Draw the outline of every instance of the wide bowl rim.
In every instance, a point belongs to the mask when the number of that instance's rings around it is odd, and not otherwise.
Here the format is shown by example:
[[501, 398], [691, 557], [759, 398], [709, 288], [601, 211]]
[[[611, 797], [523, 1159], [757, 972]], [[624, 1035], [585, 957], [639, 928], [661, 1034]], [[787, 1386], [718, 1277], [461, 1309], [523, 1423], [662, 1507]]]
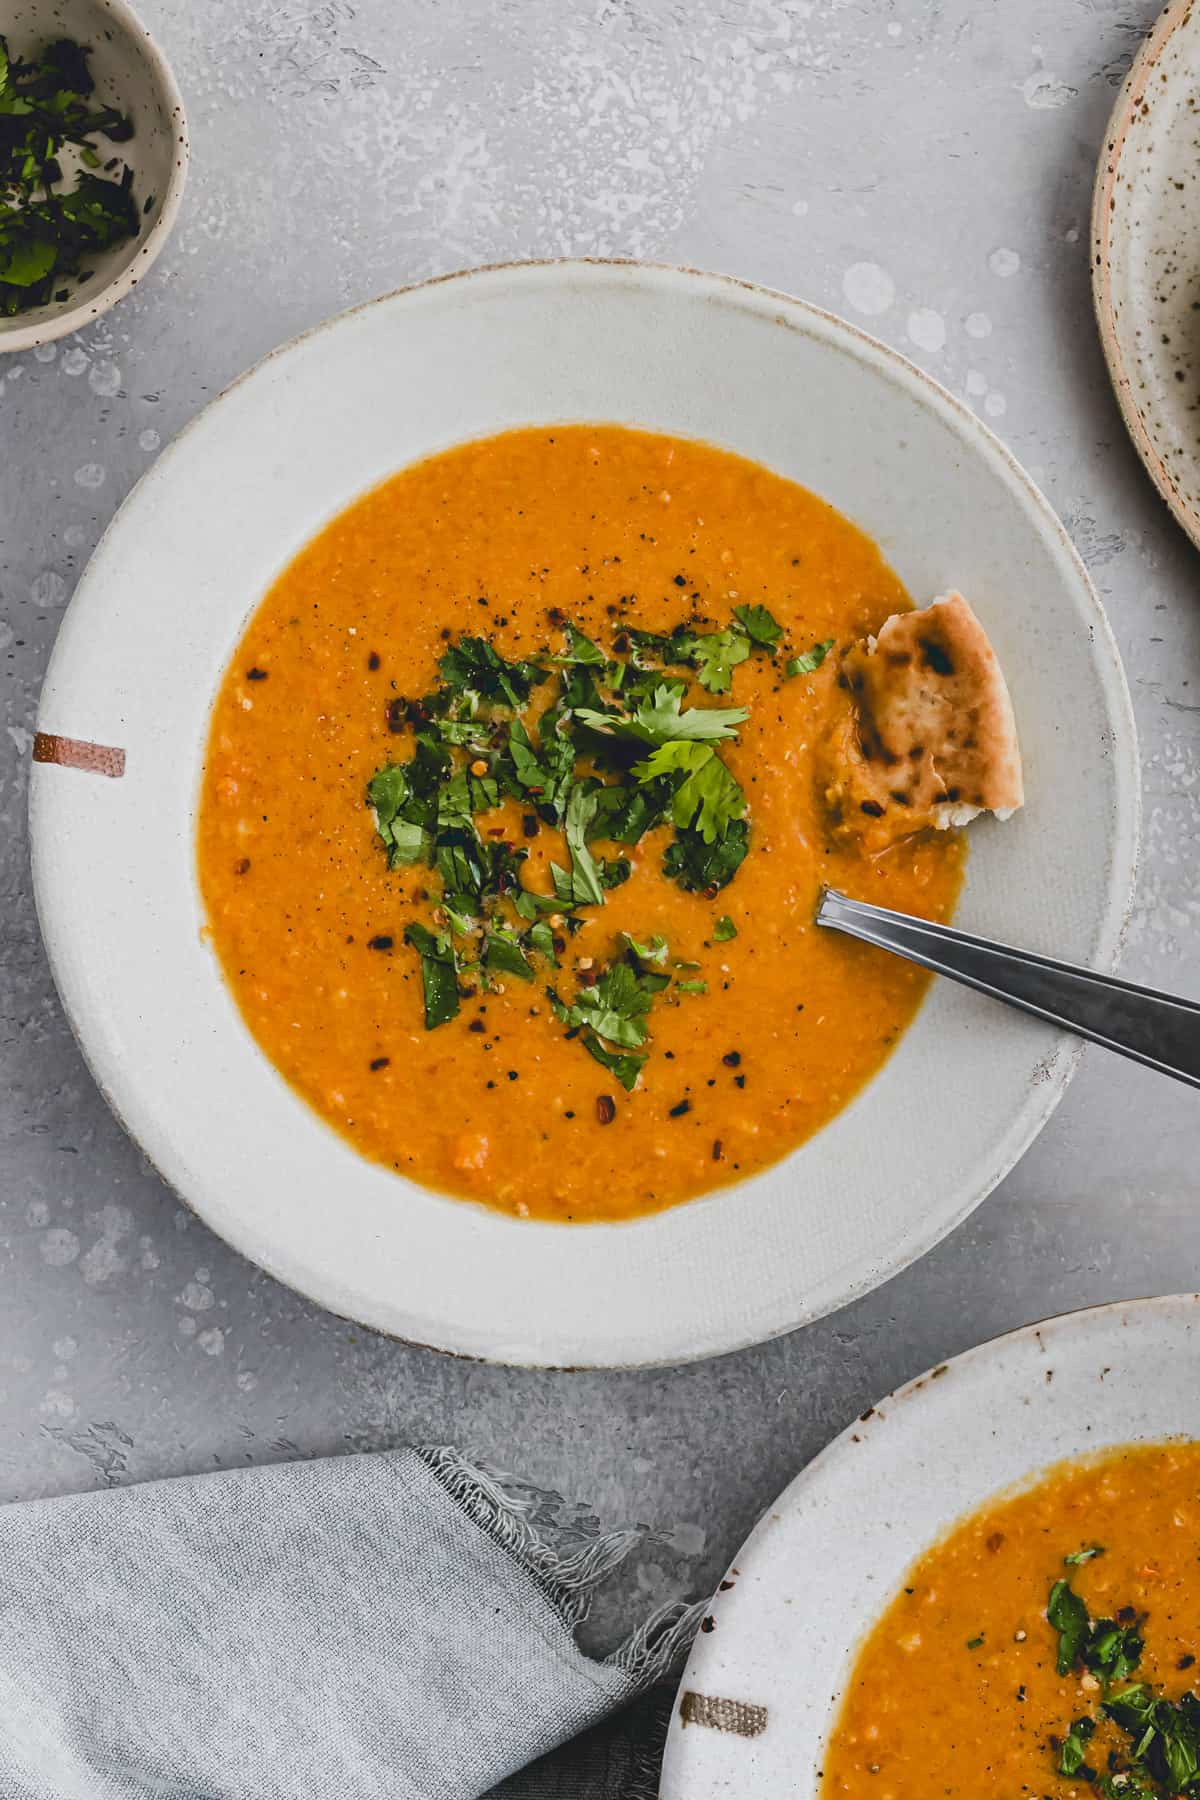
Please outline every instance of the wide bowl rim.
[[185, 104], [170, 62], [153, 34], [128, 0], [98, 0], [137, 49], [149, 70], [163, 116], [171, 125], [173, 154], [167, 184], [136, 254], [104, 287], [86, 299], [43, 315], [29, 324], [0, 328], [0, 355], [25, 351], [62, 339], [97, 321], [131, 292], [155, 263], [174, 227], [185, 188], [190, 160], [190, 144]]
[[[1081, 600], [1086, 597], [1092, 639], [1117, 733], [1113, 837], [1123, 853], [1113, 862], [1096, 931], [1095, 964], [1111, 968], [1119, 955], [1132, 908], [1140, 838], [1140, 797], [1136, 730], [1129, 692], [1116, 641], [1085, 567], [1060, 520], [1012, 453], [971, 410], [898, 352], [824, 308], [742, 278], [637, 259], [558, 258], [497, 263], [441, 275], [370, 298], [309, 328], [271, 351], [226, 387], [188, 423], [119, 509], [100, 541], [92, 565], [101, 563], [126, 512], [230, 397], [282, 359], [364, 313], [452, 285], [460, 289], [504, 277], [519, 281], [547, 277], [648, 280], [734, 298], [855, 357], [932, 409], [963, 439], [974, 440], [995, 474], [1013, 486], [1069, 562]], [[987, 1152], [987, 1164], [961, 1192], [952, 1212], [926, 1213], [881, 1275], [862, 1269], [832, 1292], [795, 1302], [766, 1328], [748, 1322], [744, 1331], [697, 1330], [684, 1348], [673, 1342], [656, 1349], [640, 1346], [634, 1354], [552, 1353], [540, 1348], [480, 1350], [446, 1338], [441, 1341], [339, 1304], [315, 1273], [284, 1253], [269, 1253], [237, 1219], [215, 1218], [191, 1196], [181, 1196], [219, 1235], [282, 1282], [333, 1312], [404, 1341], [472, 1359], [543, 1368], [632, 1368], [680, 1365], [768, 1341], [849, 1304], [917, 1260], [975, 1209], [1027, 1149], [1055, 1108], [1074, 1072], [1083, 1046], [1063, 1034], [1020, 1113], [1020, 1132], [1009, 1126]], [[96, 1067], [74, 1008], [44, 857], [37, 811], [46, 771], [35, 765], [30, 785], [35, 899], [52, 970], [82, 1054], [111, 1108], [137, 1142], [128, 1090], [110, 1071]], [[658, 1213], [621, 1222], [567, 1227], [514, 1220], [521, 1231], [649, 1234], [668, 1214]], [[51, 657], [45, 689], [52, 688], [59, 656], [65, 657], [78, 615], [74, 598]], [[39, 706], [38, 729], [56, 729]], [[178, 1193], [178, 1185], [160, 1168], [166, 1184]]]
[[[911, 1444], [925, 1407], [940, 1399], [940, 1384], [946, 1377], [958, 1388], [964, 1376], [975, 1377], [992, 1366], [1002, 1371], [1017, 1366], [1030, 1345], [1048, 1361], [1065, 1339], [1085, 1339], [1093, 1330], [1115, 1341], [1127, 1326], [1160, 1317], [1194, 1324], [1200, 1314], [1200, 1292], [1184, 1290], [1084, 1304], [996, 1333], [927, 1368], [878, 1399], [848, 1423], [804, 1465], [766, 1505], [731, 1558], [726, 1574], [736, 1579], [752, 1571], [760, 1549], [777, 1527], [850, 1463], [868, 1437], [885, 1432], [890, 1443], [900, 1430], [904, 1444]], [[677, 1703], [673, 1708], [663, 1767], [663, 1795], [676, 1793], [675, 1781], [688, 1779], [687, 1757], [702, 1735], [683, 1731]], [[1046, 1456], [1032, 1456], [1026, 1473], [1015, 1482], [982, 1494], [959, 1518], [969, 1517], [974, 1508], [1036, 1480], [1063, 1460], [1052, 1448]], [[711, 1647], [706, 1638], [697, 1636], [679, 1685], [677, 1699], [696, 1684], [708, 1686], [703, 1664]], [[875, 1612], [851, 1642], [850, 1665], [888, 1601], [887, 1594], [878, 1596]], [[912, 1543], [909, 1564], [929, 1546], [929, 1536]], [[1096, 1446], [1098, 1457], [1136, 1438]], [[834, 1719], [841, 1696], [840, 1690], [834, 1694], [827, 1721]], [[1147, 1442], [1166, 1441], [1155, 1434]]]
[[1112, 224], [1115, 207], [1115, 192], [1127, 138], [1154, 72], [1177, 31], [1187, 23], [1195, 9], [1195, 0], [1170, 0], [1137, 50], [1109, 117], [1093, 184], [1090, 229], [1093, 307], [1106, 366], [1124, 424], [1141, 461], [1177, 523], [1200, 549], [1200, 510], [1184, 497], [1150, 434], [1134, 396], [1133, 379], [1121, 348], [1112, 285]]

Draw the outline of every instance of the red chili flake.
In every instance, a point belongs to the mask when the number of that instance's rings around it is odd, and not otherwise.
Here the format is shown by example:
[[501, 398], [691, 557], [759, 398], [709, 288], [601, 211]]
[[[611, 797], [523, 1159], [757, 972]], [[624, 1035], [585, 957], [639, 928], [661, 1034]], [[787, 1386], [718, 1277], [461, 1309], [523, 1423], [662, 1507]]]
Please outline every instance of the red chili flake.
[[368, 947], [377, 951], [390, 951], [393, 947], [393, 936], [386, 934], [379, 934], [368, 940]]
[[723, 1055], [722, 1060], [725, 1065], [731, 1068], [737, 1068], [741, 1061], [741, 1056], [738, 1051], [734, 1050]]
[[687, 583], [687, 578], [681, 574], [677, 574], [674, 578], [674, 583], [677, 587], [682, 588], [686, 587]]
[[255, 682], [263, 681], [268, 678], [268, 672], [256, 666], [251, 668], [247, 672], [247, 680]]
[[551, 607], [547, 612], [547, 617], [551, 625], [560, 628], [566, 624], [566, 616], [562, 609], [555, 607]]
[[397, 696], [388, 701], [386, 709], [386, 720], [389, 731], [394, 734], [399, 734], [405, 729], [407, 708], [405, 700], [401, 697]]
[[735, 1085], [740, 1089], [744, 1089], [746, 1082], [746, 1075], [744, 1073], [734, 1076]]
[[251, 860], [247, 857], [243, 857], [235, 865], [234, 871], [238, 876], [248, 873], [251, 867]]
[[370, 1062], [369, 1067], [372, 1072], [377, 1072], [389, 1066], [390, 1062], [390, 1058], [386, 1056], [382, 1056], [374, 1059]]
[[372, 651], [369, 655], [368, 660], [368, 666], [369, 670], [374, 671], [378, 670], [381, 665], [381, 660], [378, 653]]
[[486, 1029], [484, 1021], [480, 1018], [476, 1018], [469, 1023], [468, 1029], [471, 1033], [480, 1034], [484, 1033]]
[[691, 1110], [691, 1101], [685, 1098], [669, 1109], [669, 1116], [673, 1118], [681, 1117]]
[[1000, 1549], [1005, 1540], [1004, 1534], [998, 1531], [990, 1534], [986, 1540], [986, 1547], [988, 1551], [994, 1554]]
[[522, 825], [523, 835], [527, 838], [534, 838], [539, 834], [540, 822], [535, 814], [525, 814], [522, 819]]
[[702, 1619], [700, 1626], [700, 1631], [704, 1633], [711, 1633], [715, 1628], [715, 1619], [710, 1615]]
[[596, 1112], [599, 1122], [604, 1125], [611, 1123], [616, 1117], [616, 1105], [612, 1096], [605, 1094], [597, 1097], [596, 1104]]
[[703, 891], [703, 896], [708, 899], [714, 899], [720, 891], [720, 884], [714, 882], [705, 887]]
[[712, 1150], [712, 1160], [719, 1161], [723, 1159], [723, 1145], [722, 1140], [718, 1139], [713, 1141]]

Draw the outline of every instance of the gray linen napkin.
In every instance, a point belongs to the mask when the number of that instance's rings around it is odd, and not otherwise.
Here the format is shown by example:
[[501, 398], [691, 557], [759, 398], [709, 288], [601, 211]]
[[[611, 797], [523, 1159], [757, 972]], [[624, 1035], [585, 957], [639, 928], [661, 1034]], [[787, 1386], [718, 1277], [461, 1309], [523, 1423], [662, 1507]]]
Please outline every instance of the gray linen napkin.
[[[450, 1451], [407, 1450], [199, 1476], [0, 1508], [0, 1795], [5, 1800], [420, 1800], [478, 1800], [503, 1781], [493, 1800], [630, 1800], [656, 1789], [637, 1731], [590, 1730], [668, 1673], [696, 1625], [699, 1608], [665, 1608], [604, 1662], [585, 1657], [572, 1638], [594, 1587], [640, 1536], [623, 1532], [562, 1554], [541, 1539], [514, 1498]], [[586, 1731], [570, 1758], [549, 1757], [510, 1782], [504, 1779]]]

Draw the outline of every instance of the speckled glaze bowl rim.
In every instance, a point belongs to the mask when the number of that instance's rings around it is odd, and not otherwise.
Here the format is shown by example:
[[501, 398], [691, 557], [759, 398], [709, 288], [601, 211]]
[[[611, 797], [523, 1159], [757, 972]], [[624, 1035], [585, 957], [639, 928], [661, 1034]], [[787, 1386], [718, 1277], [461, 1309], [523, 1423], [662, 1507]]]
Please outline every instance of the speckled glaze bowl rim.
[[[850, 1603], [849, 1631], [840, 1626], [840, 1667], [819, 1664], [812, 1704], [822, 1716], [822, 1741], [836, 1716], [854, 1660], [899, 1583], [899, 1575], [943, 1532], [993, 1498], [1022, 1490], [1058, 1464], [1139, 1442], [1159, 1443], [1186, 1436], [1200, 1440], [1200, 1415], [1189, 1429], [1181, 1408], [1170, 1429], [1123, 1425], [1110, 1434], [1093, 1422], [1120, 1405], [1108, 1378], [1122, 1375], [1122, 1336], [1131, 1329], [1178, 1328], [1184, 1336], [1200, 1327], [1200, 1293], [1185, 1292], [1104, 1302], [1040, 1319], [980, 1342], [924, 1371], [867, 1408], [808, 1463], [764, 1510], [735, 1555], [713, 1599], [709, 1629], [695, 1639], [672, 1711], [659, 1800], [714, 1800], [745, 1785], [763, 1800], [783, 1800], [803, 1791], [812, 1771], [789, 1761], [785, 1774], [774, 1761], [768, 1769], [742, 1767], [731, 1784], [729, 1762], [737, 1754], [736, 1735], [689, 1726], [698, 1714], [682, 1700], [726, 1695], [749, 1710], [763, 1737], [772, 1709], [760, 1705], [764, 1669], [787, 1685], [793, 1667], [801, 1684], [810, 1661], [789, 1658], [753, 1593], [756, 1583], [768, 1604], [780, 1594], [808, 1598], [794, 1546], [778, 1544], [792, 1526], [850, 1540], [823, 1546], [834, 1570], [866, 1554], [839, 1505], [839, 1490], [868, 1488], [862, 1503], [900, 1547], [896, 1584], [879, 1583], [867, 1608]], [[946, 1509], [938, 1492], [942, 1468], [928, 1466], [936, 1451], [939, 1411], [949, 1404], [963, 1434], [1009, 1447], [1014, 1468], [1010, 1478], [996, 1482], [973, 1465], [961, 1480], [974, 1488], [973, 1497], [950, 1502], [949, 1518], [928, 1519]], [[1083, 1375], [1094, 1377], [1090, 1414], [1072, 1422], [1079, 1441], [1069, 1449], [1058, 1435], [1039, 1438], [1036, 1409], [1053, 1410], [1073, 1372], [1063, 1366], [1077, 1351]], [[871, 1488], [858, 1467], [883, 1441], [889, 1446], [889, 1489]], [[788, 1623], [798, 1643], [805, 1631], [804, 1606], [797, 1604]], [[745, 1673], [747, 1691], [741, 1692], [731, 1666]], [[970, 1465], [977, 1446], [966, 1443], [962, 1459]]]
[[[190, 1195], [149, 1148], [135, 1118], [141, 1105], [115, 1062], [93, 1055], [77, 995], [60, 883], [50, 875], [51, 798], [46, 769], [34, 763], [30, 788], [35, 898], [55, 978], [82, 1053], [111, 1108], [173, 1188], [221, 1236], [281, 1281], [335, 1313], [407, 1342], [479, 1360], [542, 1368], [633, 1368], [677, 1365], [745, 1348], [805, 1325], [859, 1298], [921, 1257], [974, 1210], [1020, 1158], [1049, 1119], [1077, 1068], [1082, 1045], [1062, 1033], [1040, 1058], [1015, 1131], [1011, 1126], [983, 1151], [952, 1207], [932, 1208], [878, 1259], [878, 1266], [825, 1280], [803, 1294], [796, 1293], [767, 1320], [692, 1320], [685, 1331], [677, 1319], [640, 1328], [633, 1341], [596, 1349], [576, 1336], [566, 1353], [532, 1321], [521, 1340], [469, 1345], [439, 1320], [439, 1335], [372, 1310], [289, 1248], [267, 1243], [237, 1212]], [[983, 421], [905, 356], [841, 317], [794, 296], [735, 276], [634, 259], [563, 258], [517, 261], [454, 271], [370, 299], [319, 323], [269, 352], [202, 409], [118, 510], [92, 560], [103, 560], [127, 510], [148, 485], [156, 493], [164, 469], [225, 401], [283, 359], [376, 309], [422, 298], [439, 288], [484, 289], [501, 276], [520, 282], [586, 276], [617, 283], [627, 276], [668, 288], [677, 281], [735, 307], [744, 301], [755, 314], [817, 338], [898, 388], [978, 450], [1055, 547], [1086, 601], [1087, 630], [1109, 710], [1116, 770], [1110, 833], [1116, 856], [1095, 923], [1091, 957], [1097, 967], [1115, 966], [1131, 913], [1140, 838], [1140, 801], [1136, 731], [1128, 688], [1112, 631], [1081, 559], [1058, 517], [1014, 456]], [[684, 1218], [694, 1218], [774, 1173], [770, 1168], [737, 1188], [719, 1189], [683, 1206], [620, 1222], [563, 1226], [506, 1217], [443, 1195], [431, 1198], [457, 1211], [486, 1216], [491, 1225], [536, 1236], [637, 1238], [652, 1255], [658, 1236]], [[73, 601], [53, 654], [38, 719], [39, 729], [55, 731], [57, 659], [65, 661], [79, 618]]]
[[1162, 498], [1191, 541], [1200, 548], [1200, 513], [1180, 492], [1143, 421], [1119, 341], [1112, 290], [1112, 254], [1111, 231], [1116, 183], [1128, 134], [1146, 94], [1150, 81], [1175, 33], [1190, 20], [1197, 0], [1171, 0], [1137, 51], [1110, 116], [1094, 182], [1091, 221], [1092, 283], [1093, 302], [1102, 348], [1118, 404], [1130, 438]]
[[168, 183], [153, 213], [152, 223], [135, 256], [99, 291], [78, 304], [68, 305], [27, 325], [0, 330], [0, 354], [25, 351], [58, 340], [80, 330], [108, 312], [138, 284], [155, 262], [174, 226], [186, 182], [190, 148], [184, 101], [168, 60], [149, 29], [126, 0], [97, 0], [111, 15], [114, 23], [134, 45], [147, 69], [164, 118], [170, 122], [173, 152]]

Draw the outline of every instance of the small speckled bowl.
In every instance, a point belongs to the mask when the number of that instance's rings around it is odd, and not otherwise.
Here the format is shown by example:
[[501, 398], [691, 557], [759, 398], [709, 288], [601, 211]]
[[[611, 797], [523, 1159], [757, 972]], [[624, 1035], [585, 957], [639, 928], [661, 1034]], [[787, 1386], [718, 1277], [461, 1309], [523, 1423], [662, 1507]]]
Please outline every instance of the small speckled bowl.
[[1172, 0], [1140, 48], [1114, 107], [1096, 177], [1092, 219], [1093, 292], [1102, 344], [1123, 416], [1135, 445], [1159, 491], [1191, 540], [1200, 547], [1200, 5], [1194, 0]]
[[0, 352], [25, 350], [80, 330], [121, 300], [148, 271], [171, 230], [182, 195], [189, 156], [184, 104], [170, 69], [148, 30], [124, 0], [0, 0], [0, 31], [14, 56], [21, 56], [55, 38], [69, 38], [89, 48], [98, 98], [130, 116], [135, 135], [113, 149], [133, 171], [133, 193], [145, 210], [139, 235], [96, 255], [90, 278], [82, 284], [72, 280], [70, 297], [0, 321]]

